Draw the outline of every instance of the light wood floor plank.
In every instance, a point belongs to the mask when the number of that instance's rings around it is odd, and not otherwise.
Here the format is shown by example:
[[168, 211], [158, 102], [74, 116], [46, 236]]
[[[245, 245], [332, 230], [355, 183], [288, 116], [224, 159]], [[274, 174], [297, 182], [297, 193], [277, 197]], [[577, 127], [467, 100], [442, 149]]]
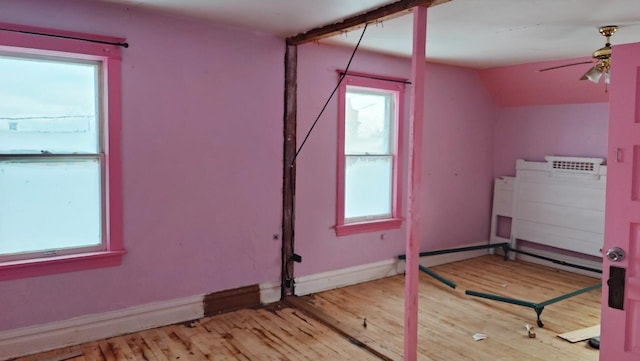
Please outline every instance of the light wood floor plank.
[[219, 337], [215, 341], [213, 336], [207, 331], [196, 323], [194, 323], [192, 327], [183, 327], [175, 326], [173, 332], [184, 342], [189, 342], [188, 348], [197, 355], [198, 359], [202, 358], [206, 360], [217, 361], [226, 361], [231, 360], [224, 355], [224, 353], [219, 352], [221, 346], [213, 344], [220, 341]]
[[117, 360], [136, 360], [138, 359], [135, 354], [131, 349], [123, 337], [116, 337], [108, 340], [108, 344]]
[[100, 349], [103, 356], [106, 361], [118, 361], [110, 346], [106, 340], [105, 341], [101, 341], [99, 344]]
[[305, 325], [295, 321], [291, 322], [282, 316], [285, 311], [281, 310], [278, 312], [273, 312], [274, 317], [264, 314], [260, 323], [267, 329], [272, 329], [276, 326], [280, 331], [280, 335], [285, 341], [293, 336], [297, 340], [297, 344], [291, 347], [300, 349], [304, 348], [304, 356], [309, 360], [329, 360], [333, 357], [337, 356], [336, 352], [332, 349], [324, 346], [326, 344], [318, 340], [323, 339], [325, 332], [332, 332], [328, 329], [325, 330], [321, 327], [311, 332], [305, 328]]
[[[300, 353], [300, 361], [307, 360], [315, 360], [319, 355], [310, 350], [303, 344], [292, 345], [286, 342], [283, 338], [283, 330], [272, 322], [264, 322], [264, 311], [259, 311], [251, 314], [246, 320], [247, 324], [252, 328], [252, 331], [264, 341], [269, 343], [274, 351], [276, 352], [275, 356], [282, 359], [286, 359], [288, 354]], [[310, 359], [309, 354], [312, 354]]]
[[82, 346], [81, 349], [85, 358], [85, 360], [90, 361], [88, 360], [97, 361], [105, 361], [105, 359], [101, 351], [98, 343], [96, 342], [92, 342], [94, 343], [89, 343]]

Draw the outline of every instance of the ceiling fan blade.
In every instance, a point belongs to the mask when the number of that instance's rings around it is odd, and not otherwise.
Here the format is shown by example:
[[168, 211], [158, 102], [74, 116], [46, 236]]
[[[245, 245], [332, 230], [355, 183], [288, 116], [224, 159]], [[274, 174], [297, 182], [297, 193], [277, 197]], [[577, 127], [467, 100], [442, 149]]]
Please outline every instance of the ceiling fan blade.
[[594, 63], [596, 61], [582, 61], [584, 62], [579, 62], [575, 63], [567, 64], [551, 67], [546, 68], [538, 70], [538, 72], [542, 72], [561, 68], [573, 66], [577, 65], [588, 64]]

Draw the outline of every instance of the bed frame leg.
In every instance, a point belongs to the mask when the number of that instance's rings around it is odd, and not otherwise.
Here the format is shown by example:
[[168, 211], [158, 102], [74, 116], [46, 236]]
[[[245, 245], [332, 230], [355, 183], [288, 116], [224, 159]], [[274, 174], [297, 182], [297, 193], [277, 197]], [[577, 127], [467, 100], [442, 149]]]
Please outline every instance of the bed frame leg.
[[505, 244], [500, 247], [502, 248], [504, 255], [504, 261], [507, 261], [508, 259], [508, 252], [511, 250], [510, 245], [505, 243]]
[[534, 309], [537, 315], [537, 323], [538, 327], [542, 328], [544, 327], [544, 323], [541, 319], [541, 314], [544, 309], [544, 307], [535, 307]]

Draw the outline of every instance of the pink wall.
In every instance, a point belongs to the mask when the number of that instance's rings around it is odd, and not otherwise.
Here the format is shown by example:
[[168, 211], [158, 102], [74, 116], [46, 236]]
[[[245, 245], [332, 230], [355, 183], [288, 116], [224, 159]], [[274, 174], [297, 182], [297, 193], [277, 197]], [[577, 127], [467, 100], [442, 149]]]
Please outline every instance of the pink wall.
[[493, 132], [495, 121], [495, 108], [476, 71], [438, 65], [428, 65], [426, 80], [426, 120], [424, 132], [423, 198], [422, 232], [425, 237], [422, 249], [439, 249], [488, 240], [489, 234], [493, 183]]
[[543, 161], [545, 155], [585, 156], [606, 158], [608, 115], [608, 94], [604, 83], [597, 84], [579, 79], [592, 65], [584, 64], [542, 72], [538, 69], [583, 61], [591, 58], [578, 58], [494, 68], [480, 71], [480, 77], [497, 107], [494, 138], [494, 173], [496, 177], [515, 174], [515, 160], [519, 158], [536, 161]]
[[128, 253], [119, 267], [0, 282], [0, 330], [9, 329], [123, 308], [134, 305], [201, 294], [264, 282], [278, 282], [280, 275], [280, 241], [272, 238], [281, 228], [281, 183], [284, 41], [273, 36], [145, 12], [139, 9], [79, 0], [3, 1], [0, 21], [125, 37], [132, 47], [123, 50], [123, 129], [122, 140], [124, 211], [124, 243]]
[[499, 108], [497, 112], [494, 139], [494, 176], [515, 175], [515, 159], [524, 159], [534, 161], [543, 161], [545, 155], [581, 156], [606, 158], [608, 119], [608, 103], [587, 104], [545, 105], [508, 108]]
[[[424, 137], [423, 193], [422, 232], [425, 236], [420, 249], [425, 250], [487, 240], [490, 215], [490, 194], [492, 185], [492, 144], [494, 108], [475, 71], [428, 63], [426, 79], [426, 113]], [[336, 166], [337, 101], [333, 99], [298, 158], [296, 200], [296, 253], [303, 255], [303, 262], [296, 266], [296, 275], [300, 276], [393, 258], [405, 251], [405, 229], [340, 237], [335, 236]], [[336, 69], [344, 69], [349, 58], [351, 49], [311, 44], [299, 47], [298, 94], [298, 138], [303, 138], [337, 81]], [[394, 77], [409, 78], [411, 64], [408, 60], [360, 51], [354, 59], [350, 70]], [[403, 192], [406, 192], [406, 159], [403, 174]], [[409, 125], [405, 122], [405, 135]], [[404, 155], [408, 154], [405, 143]]]
[[550, 67], [584, 61], [591, 61], [591, 58], [578, 58], [553, 61], [531, 63], [480, 70], [480, 77], [490, 93], [493, 101], [498, 107], [513, 107], [539, 105], [580, 104], [587, 103], [601, 103], [609, 101], [606, 87], [602, 81], [597, 85], [587, 80], [579, 80], [582, 75], [591, 68], [592, 64], [584, 64], [541, 72], [538, 70]]

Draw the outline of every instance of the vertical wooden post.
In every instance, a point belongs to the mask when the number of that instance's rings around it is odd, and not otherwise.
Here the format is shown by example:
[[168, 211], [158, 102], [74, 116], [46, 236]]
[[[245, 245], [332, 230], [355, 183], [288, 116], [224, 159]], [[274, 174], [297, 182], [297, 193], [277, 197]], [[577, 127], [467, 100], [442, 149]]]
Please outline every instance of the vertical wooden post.
[[293, 164], [297, 146], [296, 142], [297, 106], [297, 45], [287, 45], [285, 56], [285, 95], [284, 136], [283, 177], [282, 246], [282, 261], [281, 294], [282, 298], [294, 294], [293, 273], [294, 263], [291, 259], [294, 252], [294, 224], [295, 220], [294, 216], [295, 188], [295, 164]]
[[408, 203], [406, 255], [404, 333], [404, 361], [417, 361], [417, 354], [418, 294], [419, 266], [419, 250], [421, 237], [419, 224], [421, 176], [422, 166], [422, 148], [424, 105], [424, 87], [426, 35], [426, 22], [427, 8], [418, 6], [413, 9], [413, 50], [411, 70], [410, 118], [409, 139]]

